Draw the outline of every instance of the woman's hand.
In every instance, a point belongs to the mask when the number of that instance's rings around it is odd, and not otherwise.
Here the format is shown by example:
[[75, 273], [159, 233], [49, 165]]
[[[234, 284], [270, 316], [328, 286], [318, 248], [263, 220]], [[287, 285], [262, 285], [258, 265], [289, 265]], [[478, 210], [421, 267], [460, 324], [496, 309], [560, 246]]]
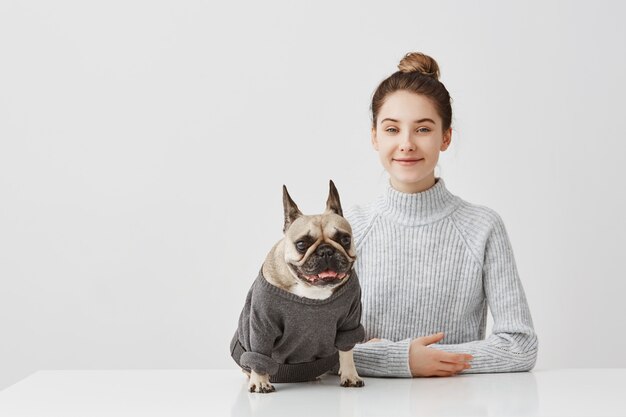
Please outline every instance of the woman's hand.
[[416, 338], [411, 341], [409, 351], [409, 363], [411, 374], [415, 377], [444, 376], [451, 376], [471, 367], [468, 362], [474, 358], [468, 354], [448, 353], [427, 346], [437, 342], [444, 338], [444, 333], [437, 333], [437, 334]]

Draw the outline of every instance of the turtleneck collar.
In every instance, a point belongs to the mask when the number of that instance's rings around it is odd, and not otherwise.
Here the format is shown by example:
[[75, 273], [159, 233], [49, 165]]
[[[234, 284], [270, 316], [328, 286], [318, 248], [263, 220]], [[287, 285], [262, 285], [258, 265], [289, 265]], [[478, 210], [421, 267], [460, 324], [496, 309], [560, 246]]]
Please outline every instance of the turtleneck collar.
[[460, 198], [452, 194], [446, 187], [443, 178], [437, 177], [434, 185], [430, 188], [421, 192], [413, 193], [405, 193], [394, 189], [388, 180], [385, 191], [377, 200], [377, 207], [379, 212], [384, 216], [390, 218], [393, 222], [409, 226], [414, 226], [428, 224], [444, 218], [453, 212], [461, 202]]

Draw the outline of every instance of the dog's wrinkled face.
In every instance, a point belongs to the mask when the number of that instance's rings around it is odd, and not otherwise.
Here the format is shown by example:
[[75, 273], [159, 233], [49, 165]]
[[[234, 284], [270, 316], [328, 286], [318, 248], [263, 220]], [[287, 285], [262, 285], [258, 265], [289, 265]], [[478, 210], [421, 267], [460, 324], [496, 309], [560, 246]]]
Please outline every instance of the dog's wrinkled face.
[[344, 218], [334, 213], [322, 214], [324, 215], [302, 216], [295, 220], [286, 232], [285, 253], [285, 260], [293, 273], [294, 277], [310, 285], [332, 286], [341, 284], [351, 271], [356, 256], [351, 237], [351, 228]]
[[285, 260], [295, 280], [310, 286], [323, 286], [329, 288], [337, 287], [343, 284], [350, 275], [356, 257], [356, 253], [352, 240], [352, 231], [349, 223], [343, 216], [337, 191], [331, 180], [330, 185], [330, 191], [325, 212], [319, 215], [302, 215], [284, 187], [283, 197], [285, 212], [285, 245], [284, 252]]

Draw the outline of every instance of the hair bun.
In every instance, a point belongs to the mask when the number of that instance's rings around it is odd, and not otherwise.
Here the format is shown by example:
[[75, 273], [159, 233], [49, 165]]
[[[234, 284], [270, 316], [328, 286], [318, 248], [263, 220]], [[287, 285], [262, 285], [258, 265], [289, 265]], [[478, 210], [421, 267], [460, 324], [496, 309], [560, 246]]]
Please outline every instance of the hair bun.
[[439, 68], [437, 62], [429, 56], [419, 52], [409, 52], [403, 57], [398, 65], [399, 70], [404, 73], [417, 72], [423, 75], [429, 76], [438, 80], [439, 80]]

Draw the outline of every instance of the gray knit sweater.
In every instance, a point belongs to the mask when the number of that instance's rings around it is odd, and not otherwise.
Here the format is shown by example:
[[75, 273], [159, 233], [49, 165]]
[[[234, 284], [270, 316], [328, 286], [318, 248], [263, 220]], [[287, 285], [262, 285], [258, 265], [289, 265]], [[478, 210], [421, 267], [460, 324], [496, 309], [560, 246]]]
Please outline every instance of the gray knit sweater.
[[[360, 375], [411, 377], [408, 361], [409, 342], [414, 338], [439, 332], [445, 332], [445, 339], [431, 347], [449, 352], [468, 353], [473, 355], [472, 367], [464, 373], [524, 371], [532, 369], [536, 360], [538, 344], [525, 294], [517, 270], [511, 245], [501, 217], [492, 209], [465, 201], [449, 192], [442, 178], [437, 178], [434, 186], [422, 192], [411, 194], [399, 192], [388, 184], [385, 192], [368, 205], [351, 207], [344, 214], [352, 225], [357, 252], [356, 268], [362, 289], [363, 322], [367, 339], [382, 338], [383, 342], [359, 344], [354, 347], [355, 364]], [[492, 333], [485, 339], [488, 306], [494, 321]]]
[[249, 291], [239, 319], [238, 327], [231, 342], [230, 348], [233, 359], [243, 368], [247, 370], [252, 369], [261, 374], [269, 373], [271, 382], [297, 382], [311, 380], [332, 369], [338, 362], [338, 350], [347, 351], [353, 348], [355, 344], [364, 341], [364, 330], [361, 324], [361, 290], [357, 274], [353, 271], [342, 286], [336, 289], [331, 296], [323, 300], [301, 297], [270, 284], [262, 275], [261, 270]]

